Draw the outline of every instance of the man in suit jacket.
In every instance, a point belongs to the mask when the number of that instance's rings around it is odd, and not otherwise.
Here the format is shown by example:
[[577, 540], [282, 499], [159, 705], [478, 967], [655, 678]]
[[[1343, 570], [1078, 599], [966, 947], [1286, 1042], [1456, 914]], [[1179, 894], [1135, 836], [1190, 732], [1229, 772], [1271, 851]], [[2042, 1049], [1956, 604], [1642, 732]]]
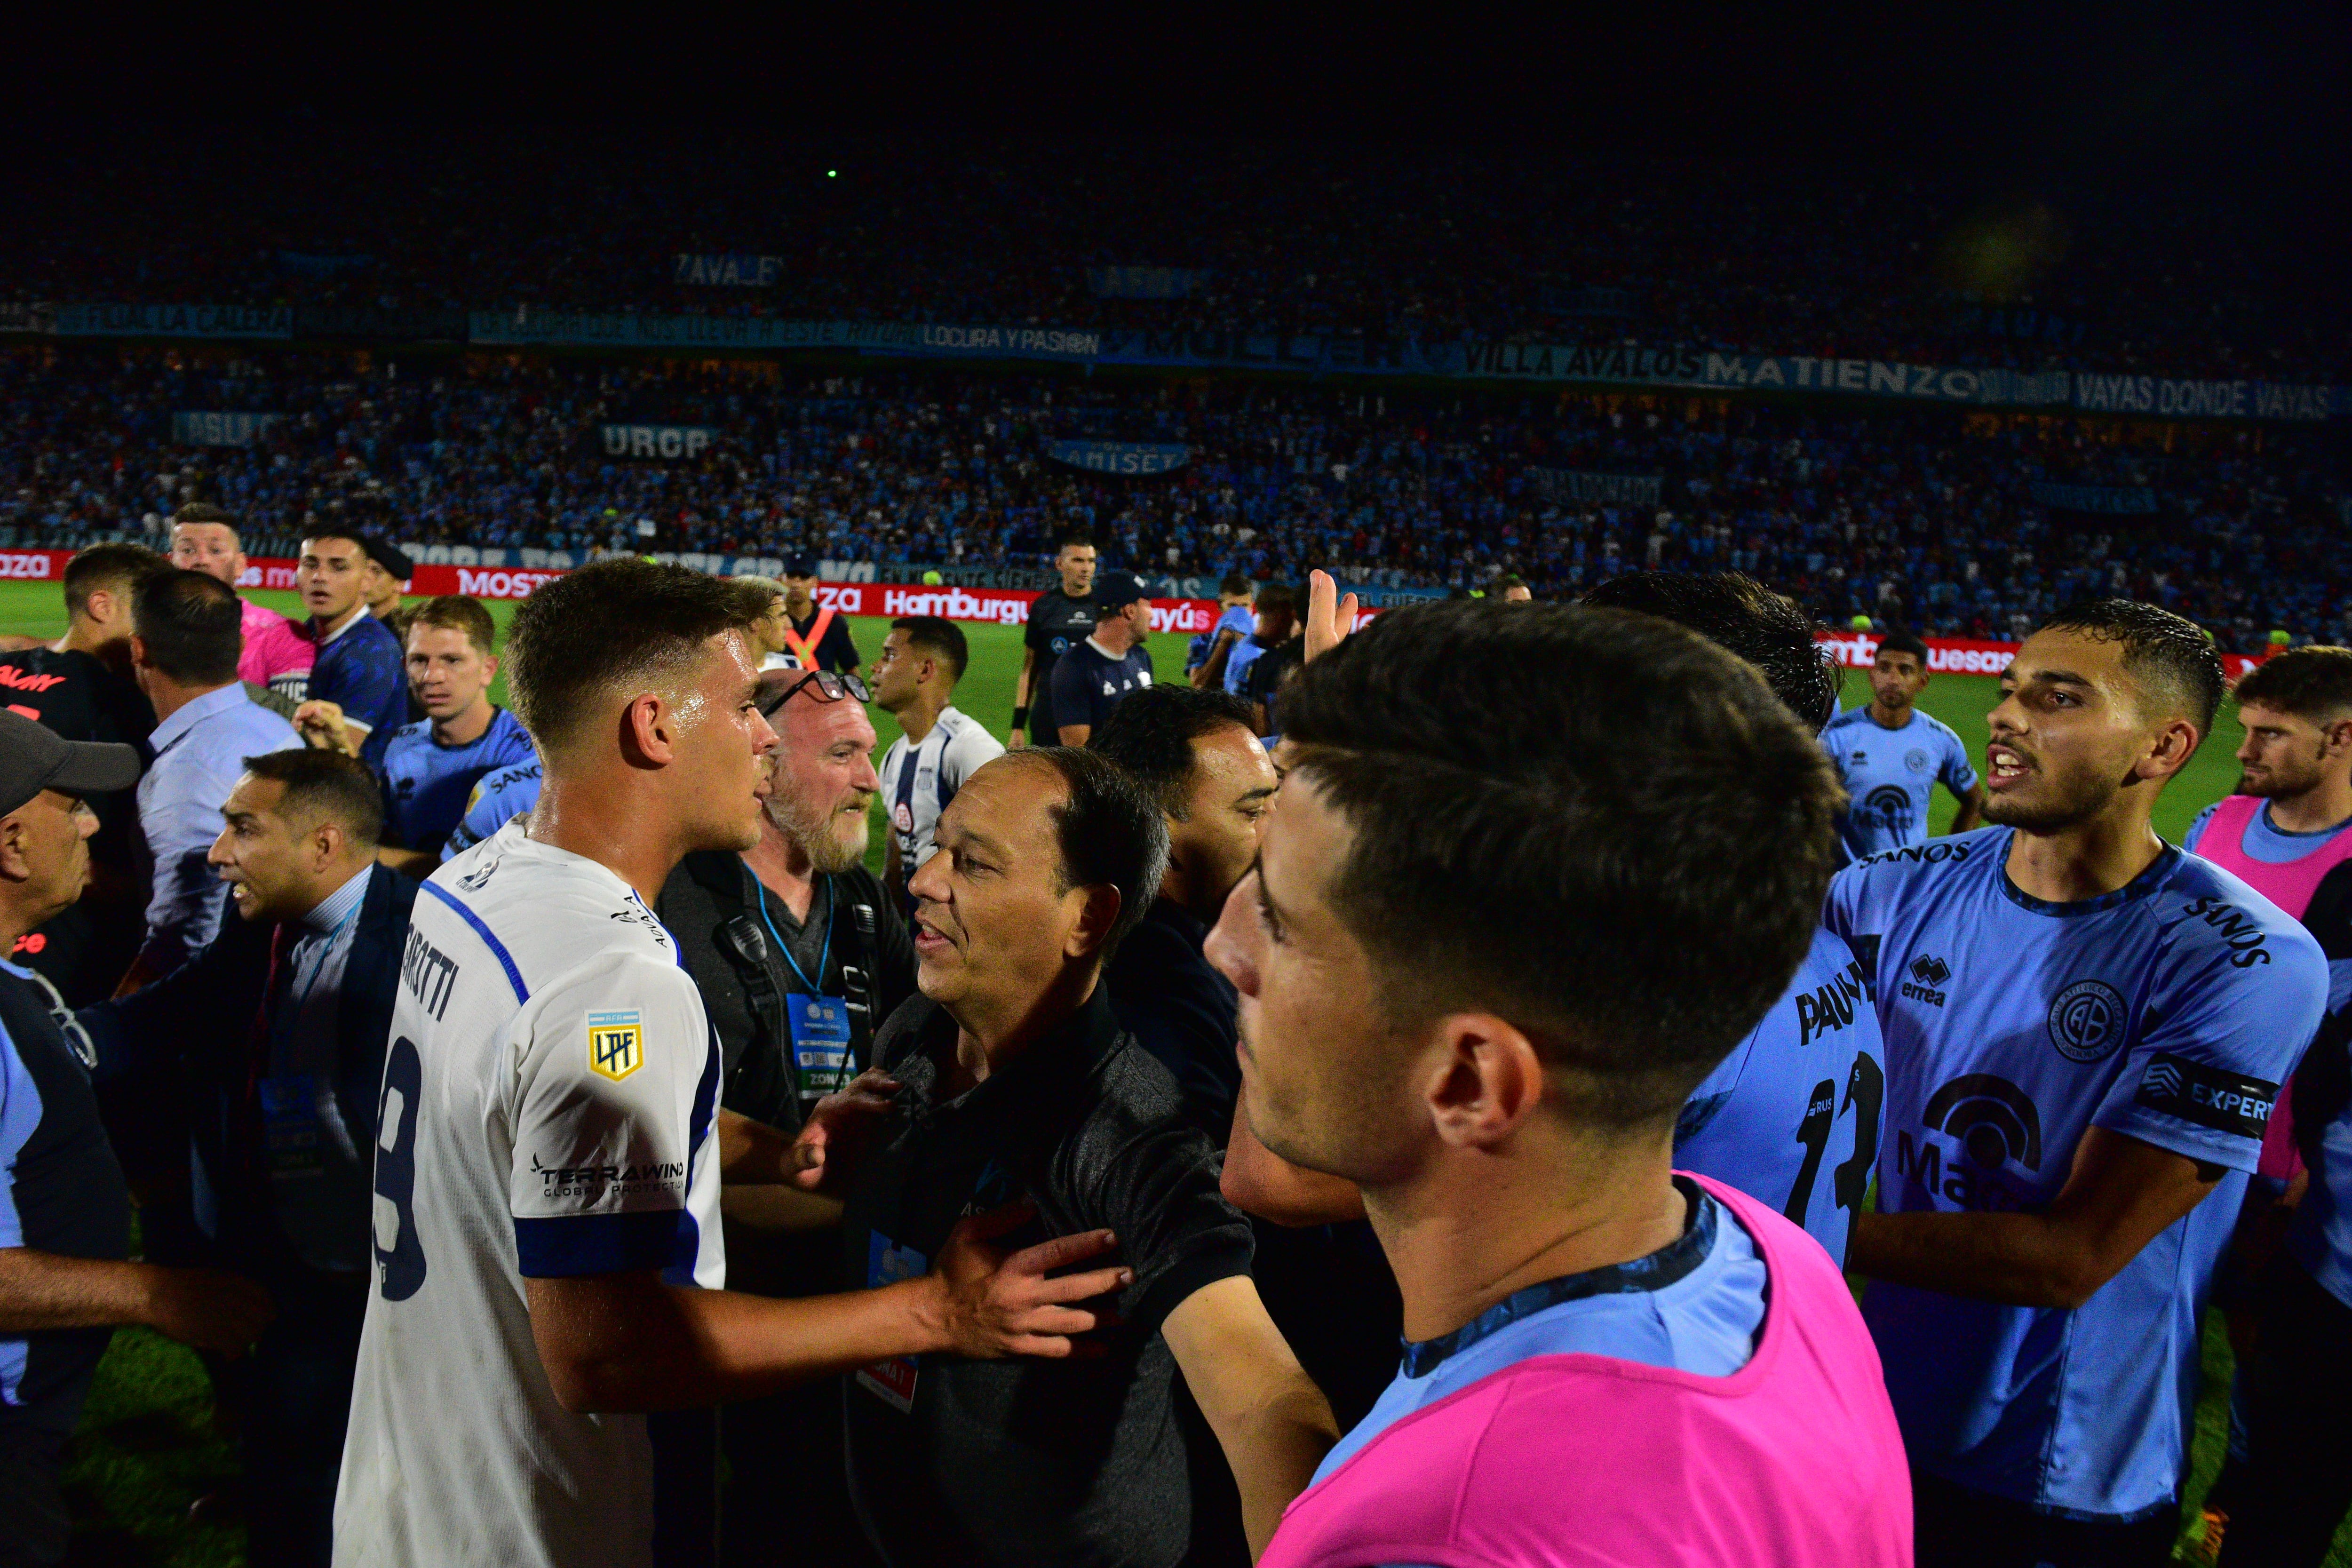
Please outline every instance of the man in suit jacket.
[[329, 1562], [334, 1491], [362, 1323], [371, 1281], [373, 1158], [386, 1041], [416, 882], [375, 862], [383, 816], [379, 787], [363, 763], [331, 752], [293, 750], [250, 757], [221, 811], [225, 826], [207, 855], [238, 914], [191, 960], [150, 987], [80, 1013], [100, 1053], [99, 1078], [133, 1097], [180, 1096], [194, 1126], [197, 1216], [218, 1265], [260, 1280], [276, 1297], [280, 1312], [248, 1361], [215, 1367], [224, 1397], [241, 1409], [251, 1559], [257, 1568]]

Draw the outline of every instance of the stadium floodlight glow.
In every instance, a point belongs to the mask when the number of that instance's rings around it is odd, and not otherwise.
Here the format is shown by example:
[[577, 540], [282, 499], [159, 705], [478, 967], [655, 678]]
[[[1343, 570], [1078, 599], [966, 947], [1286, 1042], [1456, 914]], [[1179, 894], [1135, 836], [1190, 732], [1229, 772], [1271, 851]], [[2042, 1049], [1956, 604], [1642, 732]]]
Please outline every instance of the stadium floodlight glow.
[[826, 173], [829, 179], [837, 177], [838, 172], [837, 170], [829, 169]]

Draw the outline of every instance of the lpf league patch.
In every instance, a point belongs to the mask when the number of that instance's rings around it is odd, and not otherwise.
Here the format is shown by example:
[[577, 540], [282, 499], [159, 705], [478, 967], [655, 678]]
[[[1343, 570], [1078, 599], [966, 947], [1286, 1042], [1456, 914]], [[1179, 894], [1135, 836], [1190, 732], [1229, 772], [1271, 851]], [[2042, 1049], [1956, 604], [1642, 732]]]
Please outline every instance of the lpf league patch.
[[[868, 1364], [856, 1373], [856, 1383], [902, 1413], [910, 1413], [918, 1382], [919, 1363], [915, 1357], [898, 1357]], [[877, 1289], [905, 1279], [921, 1278], [928, 1270], [927, 1259], [919, 1252], [899, 1246], [877, 1231], [869, 1231], [868, 1289]]]
[[2278, 1085], [2160, 1051], [2150, 1061], [2135, 1097], [2139, 1105], [2220, 1132], [2256, 1140], [2263, 1137], [2279, 1089]]
[[641, 1015], [637, 1010], [591, 1012], [587, 1017], [589, 1066], [593, 1072], [615, 1082], [625, 1079], [644, 1064], [644, 1047]]

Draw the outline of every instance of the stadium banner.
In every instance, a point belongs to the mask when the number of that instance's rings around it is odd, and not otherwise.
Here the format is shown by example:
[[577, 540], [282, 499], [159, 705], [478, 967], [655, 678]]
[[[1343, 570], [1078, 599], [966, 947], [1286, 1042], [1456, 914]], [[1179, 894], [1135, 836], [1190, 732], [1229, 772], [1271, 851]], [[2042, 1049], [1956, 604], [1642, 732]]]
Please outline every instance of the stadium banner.
[[254, 307], [226, 305], [85, 304], [57, 307], [52, 330], [58, 336], [249, 340], [287, 340], [292, 337], [293, 312], [290, 306]]
[[1657, 506], [1663, 496], [1663, 477], [1655, 475], [1630, 475], [1530, 467], [1524, 471], [1532, 487], [1546, 498], [1567, 501], [1607, 505]]
[[734, 253], [710, 254], [676, 253], [673, 258], [672, 283], [684, 286], [765, 288], [772, 286], [781, 279], [783, 259], [778, 256]]
[[1127, 266], [1087, 268], [1089, 289], [1098, 299], [1170, 300], [1188, 297], [1207, 282], [1209, 275], [1205, 270], [1160, 267]]
[[929, 323], [813, 321], [757, 318], [532, 310], [471, 311], [469, 337], [475, 343], [499, 346], [558, 346], [760, 351], [834, 350], [912, 356], [1053, 360], [1081, 363], [1099, 357], [1103, 333], [1056, 329], [950, 326]]
[[709, 426], [609, 423], [600, 426], [601, 450], [604, 456], [616, 458], [662, 460], [683, 460], [698, 457], [713, 444], [717, 432]]
[[[2004, 641], [1926, 637], [1930, 672], [1998, 676], [2013, 658], [2021, 644]], [[1824, 631], [1816, 633], [1816, 639], [1843, 668], [1866, 669], [1873, 667], [1881, 639], [1872, 633]], [[2227, 679], [2235, 682], [2261, 661], [2248, 656], [2226, 654], [2221, 656]]]
[[2026, 487], [2032, 500], [2044, 507], [2078, 512], [2111, 515], [2152, 514], [2158, 510], [2156, 493], [2150, 487], [2080, 484], [2034, 480]]
[[1048, 455], [1055, 462], [1094, 472], [1115, 475], [1150, 475], [1172, 471], [1189, 462], [1190, 446], [1180, 444], [1159, 444], [1091, 440], [1056, 440], [1049, 444]]
[[55, 329], [55, 307], [44, 302], [20, 301], [0, 301], [0, 333], [53, 333]]
[[204, 447], [238, 447], [249, 445], [282, 417], [279, 414], [236, 411], [177, 411], [171, 416], [172, 440], [176, 445]]
[[2085, 373], [2076, 375], [2074, 405], [2079, 411], [2144, 414], [2160, 417], [2245, 419], [2315, 422], [2326, 420], [2348, 405], [2336, 388], [2323, 385], [2274, 384], [2245, 381], [2179, 380], [2154, 376]]

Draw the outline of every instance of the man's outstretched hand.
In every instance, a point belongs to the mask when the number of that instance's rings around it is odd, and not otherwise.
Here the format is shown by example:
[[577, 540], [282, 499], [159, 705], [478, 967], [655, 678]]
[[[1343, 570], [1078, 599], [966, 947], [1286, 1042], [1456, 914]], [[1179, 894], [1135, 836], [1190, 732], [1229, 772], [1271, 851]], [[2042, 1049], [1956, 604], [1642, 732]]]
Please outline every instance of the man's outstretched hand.
[[833, 1192], [850, 1179], [856, 1158], [876, 1135], [891, 1110], [895, 1094], [901, 1085], [879, 1068], [867, 1068], [845, 1088], [820, 1100], [812, 1110], [793, 1144], [793, 1184], [807, 1191]]
[[1304, 659], [1310, 661], [1338, 647], [1352, 632], [1360, 607], [1356, 594], [1339, 595], [1334, 577], [1324, 570], [1310, 572], [1307, 612], [1303, 633], [1305, 639]]
[[1034, 1205], [1018, 1204], [960, 1221], [942, 1247], [932, 1276], [943, 1286], [945, 1330], [951, 1353], [976, 1359], [996, 1359], [1014, 1354], [1062, 1359], [1080, 1351], [1073, 1337], [1115, 1325], [1116, 1316], [1106, 1307], [1085, 1309], [1075, 1304], [1108, 1295], [1133, 1282], [1132, 1269], [1116, 1266], [1055, 1277], [1052, 1272], [1105, 1253], [1117, 1240], [1111, 1231], [1099, 1230], [1056, 1237], [1009, 1256], [988, 1243], [1034, 1216]]

